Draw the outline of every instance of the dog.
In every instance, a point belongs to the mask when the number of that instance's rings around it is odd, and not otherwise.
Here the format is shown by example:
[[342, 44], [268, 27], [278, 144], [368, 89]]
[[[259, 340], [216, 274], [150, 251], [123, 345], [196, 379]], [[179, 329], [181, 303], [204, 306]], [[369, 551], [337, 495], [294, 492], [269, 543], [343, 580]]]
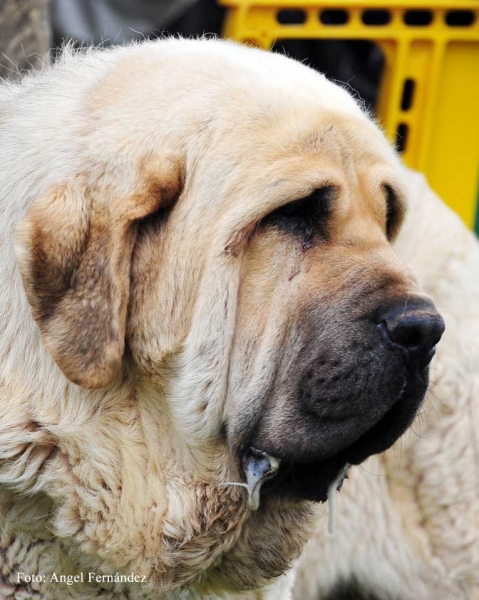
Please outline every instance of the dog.
[[169, 39], [107, 50], [69, 51], [42, 73], [1, 88], [1, 346], [0, 454], [2, 575], [7, 593], [40, 598], [146, 598], [241, 594], [269, 585], [300, 555], [315, 519], [315, 503], [324, 502], [345, 476], [348, 467], [388, 448], [409, 426], [420, 407], [428, 385], [428, 367], [444, 329], [443, 319], [393, 249], [409, 200], [404, 168], [379, 129], [348, 93], [313, 70], [285, 57], [221, 41]]
[[398, 253], [413, 270], [422, 286], [431, 296], [440, 308], [447, 323], [445, 337], [431, 366], [431, 385], [425, 402], [409, 433], [383, 455], [372, 457], [351, 474], [351, 479], [339, 494], [334, 536], [328, 535], [324, 516], [300, 562], [294, 596], [298, 600], [313, 600], [343, 597], [388, 599], [409, 598], [424, 600], [439, 598], [447, 600], [477, 598], [479, 591], [479, 553], [477, 483], [479, 444], [476, 433], [479, 426], [479, 414], [475, 405], [479, 390], [479, 346], [478, 342], [479, 322], [479, 243], [456, 215], [441, 202], [420, 174], [408, 172], [410, 210], [395, 245]]

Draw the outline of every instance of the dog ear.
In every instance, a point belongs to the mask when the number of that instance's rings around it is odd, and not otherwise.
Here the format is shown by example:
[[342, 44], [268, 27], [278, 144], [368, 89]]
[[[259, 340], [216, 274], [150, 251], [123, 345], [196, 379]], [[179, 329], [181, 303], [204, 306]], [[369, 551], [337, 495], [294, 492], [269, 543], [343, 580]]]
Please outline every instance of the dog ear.
[[170, 161], [169, 167], [152, 176], [144, 177], [133, 193], [122, 194], [117, 185], [112, 185], [112, 178], [99, 177], [96, 183], [85, 177], [80, 177], [54, 189], [34, 202], [26, 216], [17, 226], [15, 242], [16, 254], [28, 299], [45, 344], [65, 376], [73, 382], [87, 388], [100, 388], [111, 382], [120, 371], [125, 342], [125, 330], [129, 288], [130, 264], [139, 220], [166, 206], [180, 193], [181, 183], [180, 169]]

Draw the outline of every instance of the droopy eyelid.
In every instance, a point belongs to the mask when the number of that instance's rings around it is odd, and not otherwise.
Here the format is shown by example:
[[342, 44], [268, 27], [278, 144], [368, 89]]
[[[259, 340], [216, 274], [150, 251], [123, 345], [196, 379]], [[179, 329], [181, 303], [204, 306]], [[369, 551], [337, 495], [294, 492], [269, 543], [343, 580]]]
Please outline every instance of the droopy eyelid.
[[282, 231], [299, 234], [307, 241], [312, 240], [313, 236], [318, 235], [322, 238], [326, 239], [328, 234], [328, 222], [338, 190], [330, 186], [326, 186], [317, 189], [307, 196], [293, 200], [279, 207], [266, 216], [262, 221], [263, 224], [272, 224]]

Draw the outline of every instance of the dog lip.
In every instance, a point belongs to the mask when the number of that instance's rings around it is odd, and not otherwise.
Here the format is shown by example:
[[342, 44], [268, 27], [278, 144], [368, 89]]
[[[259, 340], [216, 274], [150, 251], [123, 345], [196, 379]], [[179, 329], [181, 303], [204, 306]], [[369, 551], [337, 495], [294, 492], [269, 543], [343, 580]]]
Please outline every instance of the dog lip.
[[[291, 458], [284, 458], [278, 475], [271, 481], [266, 481], [263, 492], [266, 496], [270, 494], [283, 498], [288, 498], [292, 500], [310, 500], [316, 502], [325, 502], [328, 498], [329, 487], [338, 477], [347, 465], [356, 465], [362, 462], [369, 456], [385, 450], [390, 444], [381, 441], [381, 434], [374, 441], [378, 446], [371, 444], [370, 438], [370, 429], [355, 441], [339, 451], [318, 461], [307, 461], [303, 460], [297, 461]], [[372, 429], [380, 428], [382, 432], [389, 429], [389, 420], [395, 416], [396, 403]], [[401, 393], [402, 398], [404, 391], [404, 387]]]
[[[341, 454], [315, 463], [304, 463], [284, 462], [281, 466], [278, 476], [265, 482], [263, 493], [264, 497], [274, 496], [295, 501], [308, 500], [321, 503], [327, 502], [331, 485], [338, 480], [338, 491], [341, 487], [343, 482], [347, 477], [346, 473], [349, 466], [347, 459]], [[339, 481], [340, 473], [344, 473], [345, 477]]]
[[281, 438], [281, 442], [257, 431], [248, 439], [248, 446], [253, 446], [270, 455], [282, 459], [281, 466], [274, 478], [263, 481], [262, 496], [295, 502], [307, 500], [318, 502], [327, 501], [328, 487], [337, 477], [346, 464], [357, 465], [373, 454], [384, 452], [405, 432], [414, 418], [426, 392], [428, 379], [426, 370], [415, 370], [414, 377], [405, 377], [390, 408], [376, 421], [358, 437], [354, 436], [347, 444], [327, 452], [319, 453], [313, 444], [310, 452], [306, 452], [307, 439], [302, 440], [304, 444], [297, 446], [288, 444], [287, 439]]

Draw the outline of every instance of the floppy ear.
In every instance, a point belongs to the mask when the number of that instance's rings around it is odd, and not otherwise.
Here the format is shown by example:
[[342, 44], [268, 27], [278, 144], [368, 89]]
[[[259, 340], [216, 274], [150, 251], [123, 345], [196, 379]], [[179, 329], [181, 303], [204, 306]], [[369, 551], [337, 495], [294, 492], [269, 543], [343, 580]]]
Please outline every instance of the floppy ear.
[[65, 376], [73, 382], [87, 388], [98, 388], [107, 385], [120, 371], [125, 342], [126, 317], [129, 294], [130, 263], [135, 240], [138, 220], [169, 204], [180, 191], [180, 172], [170, 164], [169, 172], [147, 177], [132, 193], [123, 195], [104, 183], [93, 184], [80, 177], [51, 191], [35, 201], [26, 216], [17, 226], [15, 248], [27, 296], [45, 344]]

